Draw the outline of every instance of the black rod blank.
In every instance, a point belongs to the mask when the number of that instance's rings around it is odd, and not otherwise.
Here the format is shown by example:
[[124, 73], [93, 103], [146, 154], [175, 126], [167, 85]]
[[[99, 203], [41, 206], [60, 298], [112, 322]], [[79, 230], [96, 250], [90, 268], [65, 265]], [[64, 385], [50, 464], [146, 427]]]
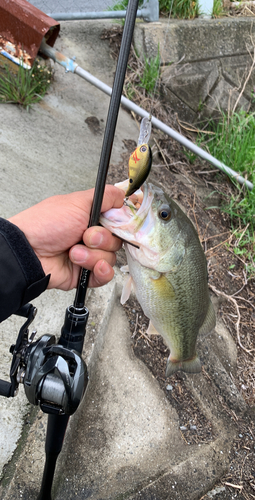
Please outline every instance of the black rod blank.
[[[90, 218], [88, 228], [98, 224], [99, 220], [103, 197], [112, 147], [117, 121], [120, 103], [128, 60], [133, 34], [138, 4], [138, 0], [129, 0], [120, 50], [109, 108], [106, 125], [95, 189]], [[51, 492], [57, 458], [62, 448], [66, 428], [68, 424], [68, 416], [53, 415], [49, 415], [45, 450], [46, 456], [43, 478], [38, 500], [51, 500]], [[72, 311], [74, 316], [79, 315], [84, 316], [84, 306], [89, 277], [90, 272], [86, 269], [82, 269]], [[84, 321], [83, 341], [84, 341], [86, 321]], [[72, 349], [72, 343], [69, 339], [68, 344], [68, 348]], [[78, 350], [82, 353], [83, 340]], [[59, 343], [62, 343], [62, 331]], [[87, 310], [86, 318], [89, 315]], [[75, 348], [77, 349], [76, 343]]]
[[[138, 6], [138, 0], [129, 0], [118, 60], [109, 108], [101, 153], [96, 182], [94, 196], [89, 223], [88, 227], [98, 225], [107, 175], [109, 166], [111, 153], [115, 132], [124, 82], [129, 54], [131, 45]], [[75, 298], [74, 305], [75, 308], [81, 309], [84, 305], [90, 272], [86, 269], [82, 268]]]

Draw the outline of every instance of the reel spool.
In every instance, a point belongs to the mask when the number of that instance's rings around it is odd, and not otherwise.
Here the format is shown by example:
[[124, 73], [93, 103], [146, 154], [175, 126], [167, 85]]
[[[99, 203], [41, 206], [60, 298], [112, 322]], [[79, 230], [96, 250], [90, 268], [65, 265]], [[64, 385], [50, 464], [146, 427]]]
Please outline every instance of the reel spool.
[[45, 334], [29, 347], [27, 367], [23, 378], [23, 382], [26, 395], [30, 403], [40, 406], [41, 410], [46, 413], [64, 415], [72, 415], [78, 407], [83, 396], [87, 383], [88, 378], [86, 365], [78, 353], [73, 350], [69, 350], [62, 346], [55, 344], [55, 336]]
[[[60, 344], [56, 344], [56, 339], [54, 335], [46, 334], [42, 336], [37, 340], [33, 341], [37, 330], [34, 330], [29, 339], [29, 331], [28, 327], [35, 317], [37, 310], [32, 304], [28, 304], [20, 309], [17, 314], [28, 318], [20, 330], [16, 343], [10, 347], [10, 351], [13, 356], [10, 372], [11, 383], [0, 379], [0, 395], [7, 397], [14, 397], [18, 392], [18, 388], [20, 383], [24, 384], [25, 393], [30, 403], [34, 405], [39, 405], [42, 411], [46, 413], [58, 415], [72, 415], [78, 407], [81, 401], [88, 382], [88, 378], [87, 367], [80, 355], [75, 349], [70, 349]], [[63, 336], [66, 336], [65, 328], [70, 328], [70, 311], [68, 310], [65, 324], [62, 329]], [[73, 329], [73, 333], [79, 333], [80, 325], [75, 319]], [[64, 338], [64, 341], [67, 347], [70, 340]], [[79, 346], [79, 342], [73, 342], [73, 347]]]

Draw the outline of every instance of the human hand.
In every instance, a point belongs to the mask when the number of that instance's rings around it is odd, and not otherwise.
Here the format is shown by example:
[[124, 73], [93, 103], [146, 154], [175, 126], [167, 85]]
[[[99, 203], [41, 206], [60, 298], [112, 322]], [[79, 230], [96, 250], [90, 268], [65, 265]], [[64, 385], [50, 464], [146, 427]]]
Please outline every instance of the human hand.
[[[9, 221], [16, 225], [22, 230], [40, 261], [46, 275], [51, 274], [48, 288], [56, 288], [64, 290], [70, 290], [77, 286], [81, 266], [91, 271], [89, 282], [90, 287], [102, 286], [110, 281], [114, 275], [113, 266], [116, 260], [115, 252], [121, 247], [121, 240], [111, 234], [106, 228], [95, 226], [87, 229], [94, 193], [94, 189], [63, 195], [53, 196], [22, 212], [10, 218]], [[113, 207], [118, 208], [122, 206], [124, 197], [124, 192], [114, 186], [106, 185], [102, 206], [102, 212], [108, 210]], [[86, 246], [78, 244], [83, 241]]]

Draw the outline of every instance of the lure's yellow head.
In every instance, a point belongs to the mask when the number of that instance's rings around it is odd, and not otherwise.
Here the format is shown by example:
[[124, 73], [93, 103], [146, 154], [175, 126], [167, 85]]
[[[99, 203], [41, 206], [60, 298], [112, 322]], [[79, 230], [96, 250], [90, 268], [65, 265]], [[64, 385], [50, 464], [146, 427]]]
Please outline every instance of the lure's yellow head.
[[152, 154], [150, 146], [147, 144], [143, 144], [138, 146], [132, 154], [129, 159], [129, 185], [126, 193], [126, 197], [131, 196], [136, 190], [140, 188], [147, 178], [149, 174], [151, 168], [152, 160]]

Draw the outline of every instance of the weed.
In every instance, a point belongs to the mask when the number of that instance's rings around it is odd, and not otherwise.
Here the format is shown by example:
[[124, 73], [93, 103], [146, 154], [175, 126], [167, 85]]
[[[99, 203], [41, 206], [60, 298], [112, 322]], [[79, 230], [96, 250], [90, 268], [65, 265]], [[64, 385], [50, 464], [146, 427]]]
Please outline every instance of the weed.
[[199, 5], [197, 0], [159, 0], [159, 11], [166, 14], [170, 13], [171, 17], [175, 18], [184, 19], [193, 19], [199, 15]]
[[141, 75], [139, 75], [140, 82], [139, 86], [140, 86], [145, 89], [148, 94], [152, 96], [156, 87], [157, 81], [159, 76], [160, 62], [160, 58], [159, 49], [156, 58], [146, 58], [144, 55], [144, 64], [143, 71]]
[[205, 102], [204, 104], [200, 98], [199, 103], [197, 109], [198, 112], [201, 112], [205, 106]]
[[[222, 118], [218, 123], [212, 122], [209, 125], [209, 130], [215, 132], [208, 142], [208, 136], [201, 134], [199, 139], [205, 142], [207, 147], [212, 155], [252, 182], [255, 186], [255, 147], [254, 143], [255, 131], [255, 113], [249, 114], [243, 111], [227, 116], [222, 113]], [[250, 273], [255, 273], [253, 257], [255, 250], [254, 229], [255, 231], [255, 187], [250, 191], [245, 185], [241, 187], [239, 184], [234, 181], [236, 187], [235, 194], [223, 201], [222, 210], [230, 215], [232, 226], [238, 243], [233, 250], [240, 257], [244, 257], [248, 264]]]
[[197, 157], [197, 155], [189, 150], [185, 148], [184, 147], [183, 151], [185, 155], [190, 163], [190, 164], [194, 164], [195, 161]]
[[[159, 0], [159, 6], [160, 12], [168, 15], [170, 12], [171, 17], [182, 19], [192, 19], [199, 16], [199, 2], [196, 0]], [[212, 16], [216, 18], [224, 15], [223, 4], [222, 0], [214, 0]]]
[[[113, 11], [126, 10], [129, 2], [129, 0], [120, 0], [122, 1], [117, 1], [114, 5], [108, 8], [108, 10]], [[143, 4], [143, 0], [139, 0], [139, 7]]]
[[6, 66], [4, 76], [0, 76], [0, 103], [15, 103], [24, 107], [28, 110], [34, 104], [40, 101], [47, 91], [52, 79], [52, 73], [48, 67], [42, 65], [37, 59], [31, 69], [31, 70], [24, 69], [22, 65], [20, 65], [16, 74], [13, 74]]
[[220, 17], [224, 15], [223, 2], [222, 0], [214, 0], [213, 7], [212, 17], [216, 18]]
[[207, 135], [200, 134], [199, 137], [200, 142], [205, 142], [205, 138], [207, 141], [207, 145], [212, 155], [230, 167], [237, 172], [240, 172], [249, 177], [254, 176], [255, 158], [255, 146], [254, 142], [255, 132], [255, 113], [249, 114], [243, 111], [240, 111], [228, 116], [226, 114], [222, 113], [220, 121], [216, 123], [212, 121], [208, 123], [208, 129], [214, 133], [209, 140]]
[[118, 2], [112, 6], [108, 8], [108, 10], [115, 11], [121, 10], [125, 10], [126, 9], [128, 4], [128, 0], [122, 0], [124, 1]]
[[135, 91], [134, 87], [131, 83], [127, 83], [129, 84], [125, 85], [125, 93], [126, 97], [130, 100], [133, 100], [135, 95]]

